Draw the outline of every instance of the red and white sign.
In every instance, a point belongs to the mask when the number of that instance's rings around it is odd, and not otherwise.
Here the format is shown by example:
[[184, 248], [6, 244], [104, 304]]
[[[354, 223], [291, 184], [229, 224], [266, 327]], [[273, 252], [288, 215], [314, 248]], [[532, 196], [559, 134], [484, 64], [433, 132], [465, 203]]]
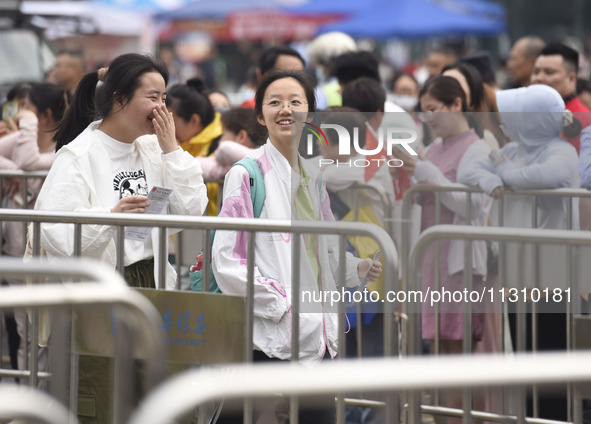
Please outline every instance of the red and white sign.
[[319, 26], [337, 20], [340, 16], [316, 16], [290, 15], [275, 11], [246, 11], [234, 13], [228, 16], [227, 21], [230, 38], [236, 41], [241, 40], [246, 40], [255, 41], [273, 39], [287, 40], [310, 39], [316, 35]]

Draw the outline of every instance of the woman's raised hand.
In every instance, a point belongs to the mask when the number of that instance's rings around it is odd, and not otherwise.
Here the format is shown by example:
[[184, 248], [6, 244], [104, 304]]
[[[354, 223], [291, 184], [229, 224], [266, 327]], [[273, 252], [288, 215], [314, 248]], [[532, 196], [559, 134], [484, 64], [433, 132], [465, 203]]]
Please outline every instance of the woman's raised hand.
[[154, 128], [161, 148], [164, 154], [176, 151], [179, 147], [176, 141], [175, 134], [175, 127], [172, 113], [167, 110], [166, 106], [163, 104], [156, 107], [153, 112], [154, 119], [153, 120]]

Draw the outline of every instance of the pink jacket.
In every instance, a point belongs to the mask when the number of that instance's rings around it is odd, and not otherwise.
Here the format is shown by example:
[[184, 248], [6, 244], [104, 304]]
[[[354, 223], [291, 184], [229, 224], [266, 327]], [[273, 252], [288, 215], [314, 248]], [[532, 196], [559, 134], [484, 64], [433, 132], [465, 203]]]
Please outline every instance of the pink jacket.
[[[40, 153], [37, 142], [38, 130], [38, 121], [36, 117], [28, 115], [20, 119], [18, 131], [0, 138], [0, 170], [15, 170], [20, 169], [25, 171], [48, 170], [53, 162], [54, 152]], [[24, 252], [24, 224], [17, 222], [4, 222], [4, 241], [2, 247], [2, 254], [16, 256], [22, 256]], [[3, 199], [2, 206], [10, 208], [33, 208], [34, 201], [42, 185], [42, 179], [29, 179], [27, 183], [28, 190], [34, 195], [27, 205], [20, 204], [11, 199]]]
[[223, 178], [232, 166], [232, 165], [248, 155], [248, 154], [254, 150], [233, 141], [222, 141], [212, 156], [204, 157], [196, 157], [200, 162], [203, 172], [203, 177], [205, 181], [217, 181]]

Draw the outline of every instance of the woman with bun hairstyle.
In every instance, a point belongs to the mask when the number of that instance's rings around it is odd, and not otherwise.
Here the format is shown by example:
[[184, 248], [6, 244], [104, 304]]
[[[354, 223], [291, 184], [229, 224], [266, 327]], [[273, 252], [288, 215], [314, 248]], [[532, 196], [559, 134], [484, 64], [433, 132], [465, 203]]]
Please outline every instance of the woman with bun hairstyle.
[[[202, 80], [198, 78], [192, 78], [185, 84], [176, 84], [168, 90], [166, 104], [172, 113], [175, 126], [175, 135], [180, 146], [194, 157], [205, 157], [213, 155], [218, 146], [222, 133], [221, 114], [215, 111], [208, 97], [206, 88]], [[206, 215], [215, 216], [218, 212], [217, 202], [218, 198], [219, 186], [218, 182], [207, 182], [207, 189], [209, 203], [207, 207]]]
[[[149, 205], [147, 194], [152, 187], [157, 186], [173, 189], [166, 213], [185, 215], [202, 215], [207, 202], [200, 164], [189, 154], [183, 151], [176, 143], [174, 120], [165, 106], [167, 75], [166, 67], [149, 56], [137, 54], [124, 54], [114, 59], [109, 68], [87, 74], [80, 82], [64, 120], [59, 124], [56, 136], [58, 151], [35, 206], [36, 210], [107, 213], [144, 213]], [[113, 423], [111, 389], [113, 382], [112, 359], [80, 354], [79, 401], [78, 413], [84, 423]], [[155, 288], [159, 269], [159, 230], [154, 228], [146, 241], [124, 240], [125, 280], [133, 287]], [[114, 268], [116, 264], [116, 227], [103, 225], [83, 225], [82, 229], [81, 255], [105, 262]], [[74, 224], [41, 224], [41, 246], [47, 253], [49, 259], [74, 256]], [[158, 284], [172, 290], [176, 283], [176, 272], [166, 260], [166, 278]], [[39, 342], [47, 344], [48, 334]]]
[[[174, 120], [165, 107], [167, 71], [163, 65], [151, 57], [138, 54], [126, 54], [115, 58], [109, 68], [87, 74], [81, 81], [66, 115], [58, 127], [56, 137], [58, 150], [52, 167], [38, 197], [35, 209], [55, 211], [144, 213], [149, 204], [147, 200], [148, 190], [155, 186], [173, 189], [167, 212], [184, 215], [201, 215], [207, 202], [200, 164], [176, 145]], [[159, 237], [156, 228], [146, 242], [125, 240], [124, 263], [130, 286], [155, 287], [158, 270]], [[100, 225], [84, 225], [82, 229], [82, 254], [116, 266], [115, 227]], [[42, 224], [41, 229], [41, 245], [50, 257], [72, 257], [74, 224]], [[170, 264], [166, 263], [166, 281], [159, 284], [172, 289], [176, 283], [176, 274]]]
[[505, 145], [506, 139], [500, 128], [500, 118], [498, 112], [494, 91], [487, 85], [484, 82], [481, 74], [475, 67], [467, 63], [460, 62], [447, 66], [443, 68], [442, 75], [449, 76], [457, 80], [462, 87], [466, 95], [468, 110], [473, 113], [480, 122], [482, 126], [482, 137], [493, 150], [499, 150], [499, 146]]

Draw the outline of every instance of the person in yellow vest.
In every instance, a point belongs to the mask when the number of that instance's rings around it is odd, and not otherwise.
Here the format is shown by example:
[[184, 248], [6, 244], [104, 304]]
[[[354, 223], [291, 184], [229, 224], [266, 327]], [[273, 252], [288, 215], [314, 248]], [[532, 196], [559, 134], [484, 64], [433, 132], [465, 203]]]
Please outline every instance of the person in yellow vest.
[[[188, 80], [186, 84], [176, 84], [167, 91], [166, 106], [172, 112], [175, 125], [177, 141], [181, 147], [195, 157], [211, 156], [217, 148], [222, 134], [221, 115], [215, 111], [206, 93], [206, 87], [198, 77]], [[211, 181], [206, 183], [209, 202], [205, 215], [214, 216], [218, 215], [218, 198], [219, 186], [218, 182]]]

